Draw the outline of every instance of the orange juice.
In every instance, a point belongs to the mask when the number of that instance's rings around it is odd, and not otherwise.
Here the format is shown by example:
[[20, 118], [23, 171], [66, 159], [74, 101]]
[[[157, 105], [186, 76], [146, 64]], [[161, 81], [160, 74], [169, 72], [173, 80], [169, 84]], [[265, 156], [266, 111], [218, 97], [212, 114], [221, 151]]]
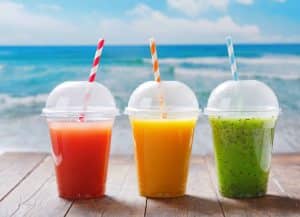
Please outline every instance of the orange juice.
[[95, 122], [49, 122], [49, 126], [52, 145], [53, 156], [55, 163], [55, 168], [59, 195], [65, 198], [72, 199], [91, 198], [103, 196], [105, 192], [105, 187], [110, 147], [112, 121], [99, 121]]
[[143, 196], [152, 197], [174, 197], [181, 196], [185, 194], [186, 185], [189, 165], [189, 161], [191, 150], [194, 130], [196, 123], [196, 119], [159, 119], [159, 120], [131, 118], [131, 122], [135, 145], [135, 154], [140, 194]]

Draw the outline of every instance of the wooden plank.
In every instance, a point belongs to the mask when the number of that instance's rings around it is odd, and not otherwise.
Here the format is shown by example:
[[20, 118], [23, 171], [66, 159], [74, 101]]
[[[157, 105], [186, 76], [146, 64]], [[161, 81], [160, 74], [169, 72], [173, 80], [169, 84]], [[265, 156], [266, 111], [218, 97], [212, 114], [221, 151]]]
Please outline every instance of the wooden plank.
[[[9, 194], [4, 197], [0, 203], [0, 217], [14, 216], [117, 216], [234, 216], [242, 217], [247, 216], [292, 217], [299, 216], [300, 210], [300, 186], [298, 180], [300, 180], [300, 154], [274, 155], [272, 165], [272, 170], [270, 175], [268, 195], [262, 198], [238, 200], [225, 198], [218, 193], [216, 183], [216, 177], [213, 159], [210, 157], [203, 158], [199, 157], [193, 157], [190, 168], [187, 191], [187, 195], [181, 198], [169, 199], [148, 199], [146, 204], [146, 198], [138, 196], [137, 183], [135, 172], [136, 170], [131, 157], [112, 157], [110, 160], [110, 165], [107, 184], [107, 195], [103, 198], [95, 200], [85, 200], [73, 202], [58, 198], [57, 193], [52, 160], [49, 155], [46, 159], [44, 154], [33, 154], [16, 153], [0, 155], [0, 174], [12, 175], [15, 179], [5, 179], [8, 180], [18, 180], [16, 184], [7, 186]], [[30, 168], [28, 165], [33, 166], [24, 174], [24, 168]], [[5, 183], [1, 180], [3, 176], [1, 176], [0, 183]], [[11, 169], [15, 173], [9, 173]], [[0, 187], [5, 189], [5, 185]]]
[[56, 186], [56, 181], [54, 176], [52, 176], [42, 187], [42, 188], [27, 201], [26, 202], [19, 211], [15, 214], [12, 216], [19, 216], [26, 217], [30, 216], [33, 217], [46, 216], [44, 217], [50, 216], [48, 217], [57, 216], [64, 216], [65, 214], [68, 210], [72, 203], [73, 202], [58, 197]]
[[295, 164], [299, 165], [300, 163], [300, 153], [292, 153], [288, 154], [276, 154], [273, 156], [272, 163], [278, 165], [291, 165]]
[[136, 180], [135, 169], [132, 158], [126, 158], [115, 157], [110, 159], [109, 171], [107, 183], [107, 196], [100, 199], [90, 200], [75, 201], [73, 205], [68, 213], [67, 217], [79, 217], [83, 216], [87, 217], [98, 216], [104, 217], [105, 216], [120, 216], [124, 217], [128, 216], [144, 216], [144, 212], [146, 201], [146, 199], [141, 197], [138, 195], [137, 186]]
[[[268, 195], [264, 197], [258, 198], [238, 200], [239, 199], [231, 199], [223, 197], [218, 193], [218, 197], [221, 203], [225, 216], [240, 217], [255, 217], [263, 217], [267, 216], [272, 217], [277, 217], [281, 216], [290, 217], [294, 217], [299, 216], [300, 211], [299, 210], [299, 199], [295, 198], [289, 198], [284, 190], [278, 186], [278, 181], [275, 176], [272, 170], [270, 177]], [[208, 156], [207, 161], [210, 173], [217, 191], [217, 179], [214, 166], [214, 162], [212, 158]], [[273, 165], [273, 170], [278, 170], [277, 169], [277, 164]], [[290, 158], [289, 161], [295, 163], [295, 159]], [[274, 162], [278, 161], [277, 156], [274, 156]], [[285, 174], [289, 177], [290, 177], [290, 174]]]
[[52, 160], [49, 156], [25, 179], [25, 180], [0, 203], [0, 216], [10, 216], [17, 212], [23, 205], [23, 204], [31, 198], [45, 183], [52, 175], [53, 177], [53, 169], [51, 168], [52, 164]]
[[21, 215], [18, 214], [13, 216], [21, 216], [25, 217], [30, 216], [50, 216], [48, 217], [57, 216], [64, 216], [70, 207], [72, 203], [73, 202], [58, 197], [56, 186], [56, 181], [54, 176], [52, 176], [42, 187], [36, 194], [27, 201], [26, 201], [25, 205], [21, 211], [20, 210]]
[[56, 184], [54, 173], [53, 164], [51, 157], [49, 156], [10, 194], [1, 202], [0, 207], [0, 216], [20, 216], [24, 217], [29, 216], [64, 216], [71, 204], [71, 201], [67, 201], [62, 199], [58, 197], [57, 193]]
[[300, 155], [293, 154], [284, 155], [276, 156], [273, 161], [272, 169], [273, 175], [271, 181], [276, 185], [279, 192], [281, 192], [281, 195], [271, 195], [273, 200], [272, 206], [277, 209], [278, 213], [280, 210], [283, 215], [280, 216], [291, 217], [300, 216], [300, 187], [299, 183], [300, 177]]
[[176, 198], [170, 199], [147, 199], [146, 216], [170, 216], [174, 217], [181, 216], [197, 216], [202, 217], [206, 216], [215, 217], [222, 217], [223, 215], [221, 208], [212, 185], [206, 165], [204, 159], [199, 157], [194, 157], [191, 161], [188, 180], [187, 190], [187, 194], [183, 197]]
[[0, 178], [1, 176], [0, 183], [0, 201], [2, 201], [16, 186], [22, 182], [24, 178], [30, 174], [36, 166], [38, 166], [46, 156], [46, 154], [38, 153], [5, 153], [0, 156]]

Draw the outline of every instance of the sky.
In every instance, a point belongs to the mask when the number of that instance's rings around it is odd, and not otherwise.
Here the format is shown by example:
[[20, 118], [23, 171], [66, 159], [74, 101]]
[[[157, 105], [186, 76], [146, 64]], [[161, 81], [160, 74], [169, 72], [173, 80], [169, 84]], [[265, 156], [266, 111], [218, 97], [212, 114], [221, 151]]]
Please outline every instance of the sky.
[[41, 1], [31, 0], [0, 0], [0, 45], [77, 45], [94, 44], [99, 37], [104, 37], [107, 44], [147, 44], [149, 37], [155, 37], [160, 44], [213, 44], [224, 43], [224, 39], [227, 35], [231, 35], [236, 43], [300, 43], [300, 0], [294, 0], [141, 0], [88, 0], [84, 1], [64, 0], [45, 0]]

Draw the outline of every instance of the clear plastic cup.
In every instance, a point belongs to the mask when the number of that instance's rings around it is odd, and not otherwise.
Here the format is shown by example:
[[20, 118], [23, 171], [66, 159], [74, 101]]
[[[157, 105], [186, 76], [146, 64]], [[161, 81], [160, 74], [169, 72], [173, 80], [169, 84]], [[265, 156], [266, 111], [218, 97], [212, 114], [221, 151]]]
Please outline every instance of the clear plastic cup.
[[242, 80], [240, 81], [226, 81], [215, 88], [212, 92], [208, 100], [208, 104], [205, 112], [209, 117], [210, 124], [212, 129], [214, 145], [215, 158], [218, 177], [219, 190], [222, 195], [226, 197], [240, 198], [257, 197], [265, 195], [267, 190], [267, 186], [271, 160], [274, 134], [276, 122], [280, 111], [277, 97], [271, 89], [264, 83], [254, 80]]
[[[72, 82], [65, 82], [57, 86], [50, 94], [45, 107], [43, 113], [47, 120], [49, 128], [52, 146], [52, 155], [54, 160], [59, 197], [71, 199], [94, 198], [103, 196], [105, 189], [112, 128], [115, 117], [118, 113], [113, 97], [109, 90], [104, 86], [96, 82], [92, 83], [82, 81]], [[79, 121], [82, 116], [84, 120]]]
[[[142, 83], [132, 94], [125, 112], [129, 116], [132, 128], [135, 147], [135, 155], [137, 170], [139, 187], [139, 191], [142, 196], [153, 197], [177, 197], [185, 194], [189, 163], [194, 131], [200, 111], [197, 99], [195, 95], [191, 89], [182, 83], [175, 81], [164, 81], [160, 84], [153, 81]], [[160, 99], [163, 95], [167, 116], [166, 118], [161, 118]]]

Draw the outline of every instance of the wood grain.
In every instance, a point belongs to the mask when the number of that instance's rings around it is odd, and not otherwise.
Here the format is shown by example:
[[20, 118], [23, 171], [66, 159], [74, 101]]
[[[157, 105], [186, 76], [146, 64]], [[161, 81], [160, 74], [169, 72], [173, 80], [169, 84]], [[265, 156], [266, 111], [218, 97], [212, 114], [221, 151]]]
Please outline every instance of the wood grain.
[[37, 193], [32, 196], [28, 201], [26, 201], [24, 208], [19, 212], [22, 214], [17, 213], [12, 216], [21, 216], [25, 217], [32, 216], [41, 216], [45, 217], [50, 216], [48, 217], [59, 216], [64, 216], [67, 211], [71, 205], [71, 201], [66, 200], [59, 197], [58, 196], [56, 188], [56, 181], [54, 176], [50, 177]]
[[35, 194], [39, 191], [39, 190], [52, 175], [53, 177], [53, 172], [51, 167], [52, 165], [52, 161], [50, 157], [48, 157], [24, 180], [22, 184], [9, 194], [0, 204], [0, 216], [12, 216], [24, 208], [21, 206], [26, 206], [26, 202]]
[[299, 185], [300, 177], [300, 155], [290, 154], [292, 155], [286, 155], [276, 156], [273, 161], [272, 170], [272, 175], [271, 179], [269, 183], [275, 185], [277, 189], [277, 192], [275, 192], [269, 196], [271, 201], [270, 206], [270, 210], [272, 210], [274, 214], [273, 216], [298, 217], [300, 216], [300, 183]]
[[8, 193], [14, 189], [19, 183], [23, 181], [24, 178], [30, 174], [33, 170], [46, 156], [46, 154], [36, 153], [5, 153], [2, 155], [0, 155], [0, 201], [2, 201]]
[[0, 206], [0, 216], [63, 216], [66, 212], [70, 206], [71, 202], [59, 198], [57, 194], [55, 177], [53, 173], [53, 163], [50, 155], [13, 191], [3, 200]]
[[[224, 216], [235, 217], [283, 217], [300, 217], [300, 154], [274, 155], [272, 163], [272, 169], [270, 175], [268, 192], [267, 196], [261, 198], [240, 200], [224, 198], [218, 192], [213, 157], [207, 157], [193, 156], [190, 166], [187, 193], [184, 197], [169, 199], [146, 199], [138, 195], [136, 170], [132, 156], [114, 156], [110, 158], [109, 171], [107, 183], [107, 193], [105, 197], [99, 199], [89, 200], [70, 201], [59, 198], [57, 192], [52, 159], [44, 154], [18, 153], [0, 155], [0, 174], [12, 176], [7, 178], [2, 176], [0, 180], [2, 192], [7, 192], [0, 203], [0, 217], [15, 216], [30, 216], [34, 217], [45, 216], [70, 216], [74, 217], [85, 216], [108, 216], [128, 216], [140, 217], [149, 216], [205, 216], [220, 217]], [[7, 182], [12, 180], [13, 184]]]

